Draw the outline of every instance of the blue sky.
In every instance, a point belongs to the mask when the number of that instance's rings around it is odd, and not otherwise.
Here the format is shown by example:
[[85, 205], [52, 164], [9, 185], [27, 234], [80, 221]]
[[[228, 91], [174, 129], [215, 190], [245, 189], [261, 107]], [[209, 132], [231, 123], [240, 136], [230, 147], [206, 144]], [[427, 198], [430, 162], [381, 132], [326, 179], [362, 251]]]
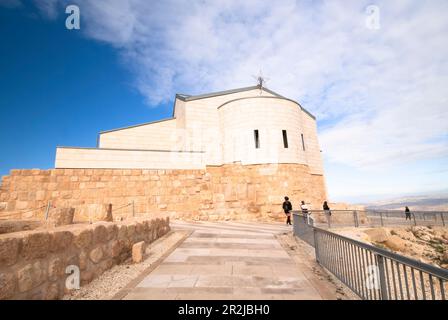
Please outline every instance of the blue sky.
[[100, 131], [171, 116], [172, 110], [172, 102], [166, 102], [154, 108], [149, 108], [141, 94], [133, 87], [132, 75], [120, 61], [118, 52], [106, 44], [86, 39], [81, 33], [71, 32], [64, 27], [64, 17], [54, 21], [43, 18], [33, 5], [14, 10], [2, 8], [0, 12], [0, 31], [2, 42], [0, 49], [0, 88], [0, 116], [2, 120], [0, 131], [2, 155], [0, 159], [0, 175], [7, 175], [12, 168], [50, 168], [54, 166], [55, 146], [95, 146], [97, 134]]
[[[55, 0], [0, 0], [0, 115], [3, 123], [0, 129], [0, 175], [6, 175], [12, 168], [50, 168], [54, 166], [55, 146], [95, 146], [98, 131], [145, 122], [171, 116], [174, 93], [196, 94], [253, 85], [253, 77], [261, 68], [269, 79], [268, 87], [299, 102], [319, 118], [319, 136], [325, 162], [328, 189], [331, 201], [359, 201], [410, 194], [429, 193], [448, 190], [448, 44], [446, 40], [448, 1], [291, 1], [170, 1], [156, 2], [139, 0], [77, 1]], [[65, 25], [65, 6], [76, 3], [81, 9], [81, 30], [66, 30]], [[380, 20], [379, 29], [366, 27], [367, 5], [377, 5]]]

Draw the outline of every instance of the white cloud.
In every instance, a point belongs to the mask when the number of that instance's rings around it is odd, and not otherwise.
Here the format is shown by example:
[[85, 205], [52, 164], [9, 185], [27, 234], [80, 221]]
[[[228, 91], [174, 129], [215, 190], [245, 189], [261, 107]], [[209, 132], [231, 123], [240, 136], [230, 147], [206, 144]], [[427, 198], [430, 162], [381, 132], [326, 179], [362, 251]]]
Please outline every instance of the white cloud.
[[[79, 0], [74, 2], [80, 6], [84, 32], [88, 37], [108, 43], [119, 50], [123, 58], [136, 73], [136, 84], [151, 106], [173, 98], [174, 92], [199, 93], [251, 85], [253, 81], [252, 76], [261, 68], [270, 79], [268, 86], [279, 93], [298, 100], [325, 124], [320, 131], [322, 148], [328, 161], [365, 169], [388, 166], [402, 162], [448, 157], [448, 110], [446, 89], [448, 85], [447, 1], [363, 1], [351, 0], [329, 1], [258, 1], [254, 0], [204, 1], [171, 1], [121, 0], [95, 1]], [[373, 3], [380, 8], [381, 30], [368, 30], [365, 25], [365, 7]], [[53, 13], [57, 0], [35, 0], [41, 8]], [[67, 5], [66, 0], [58, 1]]]
[[51, 19], [55, 19], [58, 15], [58, 5], [60, 1], [58, 0], [34, 0], [34, 2], [40, 11], [47, 17]]

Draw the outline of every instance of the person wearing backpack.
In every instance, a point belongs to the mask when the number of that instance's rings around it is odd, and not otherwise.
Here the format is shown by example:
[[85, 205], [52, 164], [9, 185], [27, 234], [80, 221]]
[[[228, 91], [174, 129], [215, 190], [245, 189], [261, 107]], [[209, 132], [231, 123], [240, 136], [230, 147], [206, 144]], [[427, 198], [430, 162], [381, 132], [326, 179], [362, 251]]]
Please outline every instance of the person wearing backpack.
[[409, 220], [407, 219], [411, 220], [411, 213], [409, 208], [408, 207], [407, 205], [405, 208], [405, 212], [406, 220]]
[[290, 201], [289, 202], [289, 197], [285, 196], [284, 199], [286, 201], [284, 201], [282, 206], [285, 214], [287, 218], [286, 223], [288, 225], [292, 225], [291, 220], [291, 215], [292, 205]]

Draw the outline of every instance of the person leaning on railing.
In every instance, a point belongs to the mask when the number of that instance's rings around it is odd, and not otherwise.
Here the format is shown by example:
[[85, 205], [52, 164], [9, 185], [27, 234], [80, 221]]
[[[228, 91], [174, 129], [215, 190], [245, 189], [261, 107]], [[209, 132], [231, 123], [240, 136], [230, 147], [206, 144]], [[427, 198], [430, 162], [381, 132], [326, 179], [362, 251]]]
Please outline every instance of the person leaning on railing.
[[325, 213], [327, 216], [331, 216], [331, 211], [329, 206], [328, 205], [327, 201], [324, 201], [323, 205], [323, 209]]
[[309, 212], [308, 207], [303, 200], [302, 202], [301, 200], [301, 207], [300, 205], [302, 213], [302, 214], [304, 218], [305, 221], [309, 222], [309, 217], [310, 213]]
[[327, 219], [327, 221], [329, 225], [330, 228], [331, 225], [331, 211], [329, 206], [328, 205], [327, 201], [324, 201], [323, 205], [323, 209]]

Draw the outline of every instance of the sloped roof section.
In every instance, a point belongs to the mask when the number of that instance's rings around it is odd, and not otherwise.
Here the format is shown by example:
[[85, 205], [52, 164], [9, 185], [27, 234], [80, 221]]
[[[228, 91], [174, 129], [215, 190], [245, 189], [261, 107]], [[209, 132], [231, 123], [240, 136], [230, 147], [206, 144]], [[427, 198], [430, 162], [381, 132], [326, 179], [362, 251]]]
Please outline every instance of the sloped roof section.
[[167, 121], [173, 120], [177, 119], [174, 117], [170, 117], [172, 118], [167, 118], [153, 121], [142, 123], [140, 124], [127, 126], [115, 129], [103, 131], [99, 132], [99, 134], [104, 134], [113, 132], [118, 131], [134, 128], [142, 126], [154, 124]]
[[[184, 94], [177, 94], [176, 97], [177, 98], [183, 101], [190, 101], [209, 98], [219, 96], [231, 94], [258, 89], [260, 89], [260, 86], [255, 86], [247, 87], [235, 89], [222, 91], [211, 93], [193, 96]], [[263, 87], [262, 86], [262, 90], [263, 90], [274, 95], [275, 96], [279, 97], [284, 98], [284, 97], [273, 91], [267, 88]]]
[[[265, 87], [260, 87], [260, 85], [255, 85], [257, 86], [253, 86], [235, 89], [222, 91], [194, 96], [185, 94], [176, 94], [176, 98], [180, 100], [185, 102], [209, 98], [226, 95], [231, 94], [258, 89], [262, 88], [261, 89], [275, 96], [276, 97], [292, 101], [298, 104], [302, 110], [312, 118], [315, 119], [317, 118], [307, 110], [301, 106], [298, 102], [285, 97]], [[174, 109], [173, 111], [173, 117], [174, 115]]]

